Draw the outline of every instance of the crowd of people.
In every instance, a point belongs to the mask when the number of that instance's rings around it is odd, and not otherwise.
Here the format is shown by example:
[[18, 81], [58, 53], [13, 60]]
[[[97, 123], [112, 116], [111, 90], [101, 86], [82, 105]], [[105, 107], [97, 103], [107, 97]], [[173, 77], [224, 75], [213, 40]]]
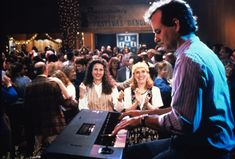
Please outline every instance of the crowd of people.
[[[113, 111], [121, 112], [124, 116], [128, 115], [132, 118], [119, 123], [113, 132], [114, 136], [120, 129], [141, 126], [153, 129], [162, 133], [175, 135], [169, 140], [168, 134], [152, 144], [148, 144], [149, 139], [141, 140], [142, 145], [134, 145], [127, 149], [126, 158], [152, 158], [156, 156], [164, 157], [173, 155], [177, 158], [182, 158], [182, 154], [188, 157], [202, 151], [203, 147], [218, 151], [217, 155], [231, 150], [235, 143], [233, 134], [235, 105], [235, 50], [221, 45], [215, 45], [211, 47], [212, 51], [195, 36], [197, 24], [187, 3], [177, 0], [166, 3], [154, 3], [149, 10], [148, 18], [155, 34], [155, 41], [162, 45], [155, 48], [149, 48], [145, 45], [139, 48], [138, 53], [132, 53], [127, 47], [122, 50], [115, 47], [111, 49], [110, 45], [93, 51], [85, 47], [71, 51], [56, 51], [48, 45], [43, 52], [39, 52], [35, 46], [31, 51], [26, 51], [24, 44], [22, 50], [2, 53], [2, 69], [1, 108], [0, 157], [5, 156], [9, 152], [14, 157], [17, 151], [26, 156], [32, 156], [51, 143], [81, 109]], [[153, 151], [156, 146], [159, 151]], [[181, 150], [181, 146], [188, 148]]]
[[[5, 131], [9, 133], [9, 142], [2, 143], [9, 146], [8, 151], [15, 154], [16, 150], [27, 155], [33, 155], [33, 152], [37, 152], [41, 149], [40, 145], [48, 145], [54, 139], [81, 109], [102, 110], [123, 112], [138, 109], [158, 109], [162, 107], [170, 107], [169, 103], [170, 99], [165, 100], [165, 85], [153, 81], [158, 77], [157, 64], [162, 62], [167, 63], [167, 69], [161, 79], [168, 81], [167, 87], [171, 87], [171, 82], [172, 72], [167, 70], [173, 70], [172, 64], [164, 59], [166, 55], [162, 50], [158, 52], [156, 49], [148, 49], [146, 46], [139, 49], [143, 50], [139, 54], [130, 52], [128, 48], [115, 52], [109, 49], [91, 51], [84, 47], [80, 49], [66, 52], [57, 52], [49, 46], [42, 52], [35, 51], [36, 47], [32, 48], [35, 50], [29, 52], [24, 49], [2, 53], [2, 85], [2, 93], [4, 94], [8, 91], [15, 90], [14, 98], [9, 95], [9, 97], [4, 97], [2, 101], [3, 106], [1, 112], [1, 118], [9, 119], [10, 123], [2, 122], [9, 126]], [[170, 91], [168, 91], [168, 97], [170, 97]]]

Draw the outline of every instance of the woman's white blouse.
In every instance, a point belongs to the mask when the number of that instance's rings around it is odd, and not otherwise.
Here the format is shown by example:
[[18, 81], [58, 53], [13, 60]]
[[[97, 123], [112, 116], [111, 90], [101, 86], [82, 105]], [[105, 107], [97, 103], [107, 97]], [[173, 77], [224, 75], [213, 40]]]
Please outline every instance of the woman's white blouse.
[[66, 87], [68, 92], [68, 93], [71, 98], [72, 96], [72, 99], [76, 99], [76, 91], [75, 86], [71, 83]]
[[[79, 97], [79, 109], [89, 109], [88, 106], [88, 92], [85, 92], [83, 99], [80, 99]], [[114, 109], [116, 110], [117, 105], [118, 101], [118, 97], [119, 93], [117, 87], [113, 87], [115, 88], [112, 88], [112, 94], [111, 92], [112, 97], [112, 101]], [[99, 98], [101, 96], [102, 92], [102, 83], [101, 83], [97, 85], [95, 84], [93, 84], [94, 87]]]
[[[162, 106], [163, 106], [163, 104], [161, 96], [160, 89], [158, 87], [154, 86], [152, 88], [152, 101], [150, 101], [152, 105], [154, 108], [158, 108]], [[132, 104], [132, 100], [131, 87], [129, 87], [124, 90], [124, 96], [123, 109], [127, 109], [131, 107], [133, 103]], [[144, 100], [147, 94], [148, 94], [147, 92], [142, 95], [141, 96], [141, 102], [140, 106], [141, 110], [143, 108]]]

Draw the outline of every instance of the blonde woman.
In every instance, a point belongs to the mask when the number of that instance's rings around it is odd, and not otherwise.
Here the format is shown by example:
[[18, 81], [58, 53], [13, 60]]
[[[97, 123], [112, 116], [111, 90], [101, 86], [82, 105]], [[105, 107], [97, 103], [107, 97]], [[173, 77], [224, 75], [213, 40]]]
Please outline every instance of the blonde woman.
[[121, 102], [123, 106], [123, 111], [134, 110], [138, 109], [141, 110], [151, 110], [156, 109], [162, 106], [163, 106], [163, 104], [159, 88], [153, 85], [153, 81], [150, 76], [149, 72], [149, 68], [147, 64], [144, 62], [139, 62], [132, 66], [132, 75], [130, 83], [130, 87], [128, 87], [124, 90], [124, 94], [120, 93], [119, 100], [119, 106]]
[[[150, 76], [149, 72], [149, 68], [147, 64], [144, 62], [139, 62], [132, 66], [132, 75], [130, 83], [130, 87], [127, 87], [124, 91], [124, 93], [121, 92], [119, 96], [119, 107], [120, 109], [120, 104], [124, 106], [122, 111], [129, 111], [138, 109], [139, 110], [152, 110], [157, 109], [162, 106], [163, 106], [163, 104], [159, 88], [155, 86], [153, 86], [153, 81]], [[136, 128], [129, 131], [129, 136], [127, 141], [128, 145], [136, 144], [138, 143], [142, 143], [154, 140], [158, 138], [158, 132], [155, 130], [151, 129], [147, 127], [138, 127], [140, 128]]]

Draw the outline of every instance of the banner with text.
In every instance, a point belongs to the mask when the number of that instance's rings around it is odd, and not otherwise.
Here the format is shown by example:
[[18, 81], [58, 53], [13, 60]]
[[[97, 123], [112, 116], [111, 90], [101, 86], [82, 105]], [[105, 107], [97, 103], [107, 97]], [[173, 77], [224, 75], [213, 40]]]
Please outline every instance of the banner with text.
[[138, 5], [110, 5], [108, 6], [102, 5], [81, 7], [81, 30], [84, 31], [92, 32], [96, 33], [103, 32], [142, 32], [151, 31], [150, 25], [146, 23], [145, 22], [143, 17], [146, 11], [148, 6], [144, 5], [140, 5], [136, 4]]

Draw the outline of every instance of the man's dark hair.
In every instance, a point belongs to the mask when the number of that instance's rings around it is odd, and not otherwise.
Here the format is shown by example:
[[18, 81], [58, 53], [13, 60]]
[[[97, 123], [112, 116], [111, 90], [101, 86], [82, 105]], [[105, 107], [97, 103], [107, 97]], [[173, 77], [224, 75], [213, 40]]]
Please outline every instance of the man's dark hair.
[[83, 56], [82, 58], [76, 58], [75, 60], [75, 64], [87, 65], [88, 62], [87, 59], [86, 60]]
[[166, 26], [171, 26], [175, 25], [174, 20], [174, 19], [178, 19], [180, 24], [180, 29], [179, 31], [180, 35], [186, 35], [192, 32], [196, 32], [198, 29], [196, 19], [193, 15], [192, 10], [189, 5], [185, 2], [181, 0], [172, 0], [169, 2], [168, 0], [168, 3], [161, 0], [161, 1], [153, 3], [149, 10], [145, 15], [145, 19], [148, 21], [150, 21], [152, 16], [156, 11], [160, 10], [162, 14], [161, 21], [162, 24]]
[[68, 60], [72, 60], [74, 57], [74, 53], [71, 51], [67, 53], [67, 58]]
[[50, 54], [48, 57], [48, 62], [54, 62], [58, 61], [58, 59], [57, 55], [53, 54]]

